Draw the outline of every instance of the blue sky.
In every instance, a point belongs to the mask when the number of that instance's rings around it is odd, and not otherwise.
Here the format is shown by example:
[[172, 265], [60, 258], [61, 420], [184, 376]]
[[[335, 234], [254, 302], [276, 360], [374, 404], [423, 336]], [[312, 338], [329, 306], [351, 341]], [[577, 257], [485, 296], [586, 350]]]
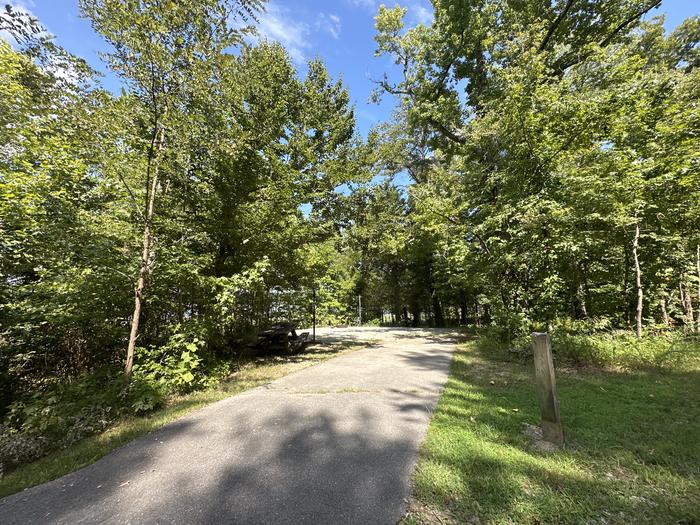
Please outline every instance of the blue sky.
[[[306, 59], [321, 57], [334, 77], [342, 77], [356, 106], [357, 127], [364, 134], [374, 125], [389, 118], [394, 103], [389, 96], [379, 105], [369, 103], [368, 99], [374, 87], [372, 80], [381, 78], [384, 72], [393, 69], [388, 57], [378, 58], [374, 56], [374, 18], [381, 0], [274, 0], [268, 4], [266, 13], [261, 16], [260, 31], [267, 38], [277, 40], [284, 44], [302, 74]], [[97, 53], [106, 50], [106, 46], [87, 21], [80, 18], [76, 0], [9, 0], [10, 4], [32, 12], [67, 50], [86, 59], [96, 69], [105, 72], [105, 68]], [[651, 15], [666, 13], [666, 26], [670, 30], [687, 17], [700, 13], [700, 3], [696, 0], [664, 0], [660, 9], [652, 10]], [[408, 8], [408, 24], [430, 22], [432, 9], [429, 0], [399, 0], [400, 5]], [[104, 80], [104, 86], [117, 92], [119, 88], [118, 80], [108, 74]], [[388, 5], [393, 5], [395, 0], [383, 0]]]

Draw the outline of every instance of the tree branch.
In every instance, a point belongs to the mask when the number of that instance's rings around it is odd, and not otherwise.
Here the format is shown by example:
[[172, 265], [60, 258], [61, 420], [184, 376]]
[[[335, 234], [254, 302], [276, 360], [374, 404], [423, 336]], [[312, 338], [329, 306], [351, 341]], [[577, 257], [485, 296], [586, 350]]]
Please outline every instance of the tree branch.
[[543, 52], [546, 48], [549, 42], [557, 28], [563, 20], [572, 6], [575, 0], [567, 0], [567, 3], [559, 14], [551, 24], [545, 37], [538, 49], [539, 52]]
[[604, 39], [599, 43], [599, 47], [604, 47], [608, 45], [616, 35], [624, 29], [629, 25], [633, 23], [639, 19], [652, 9], [659, 6], [663, 0], [653, 0], [652, 3], [641, 11], [627, 19], [620, 24]]
[[459, 144], [466, 144], [466, 138], [457, 132], [450, 129], [445, 125], [436, 119], [432, 117], [427, 117], [426, 120], [435, 128], [447, 138], [450, 140]]
[[[613, 29], [611, 33], [598, 43], [598, 47], [605, 47], [610, 44], [613, 39], [622, 31], [631, 24], [638, 20], [652, 9], [657, 7], [661, 4], [662, 0], [653, 0], [648, 6], [626, 19]], [[588, 52], [576, 58], [560, 67], [560, 72], [562, 73], [571, 67], [581, 62], [590, 56], [593, 52]]]

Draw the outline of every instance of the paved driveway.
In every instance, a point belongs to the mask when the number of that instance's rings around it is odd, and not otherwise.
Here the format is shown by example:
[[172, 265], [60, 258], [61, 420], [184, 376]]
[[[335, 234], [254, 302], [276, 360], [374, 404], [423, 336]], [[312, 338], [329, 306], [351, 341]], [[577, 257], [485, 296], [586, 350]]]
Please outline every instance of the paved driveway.
[[409, 493], [409, 479], [432, 412], [445, 382], [456, 336], [452, 332], [440, 330], [360, 328], [319, 330], [319, 338], [368, 341], [368, 347], [324, 362], [207, 407], [119, 448], [92, 465], [54, 481], [0, 500], [0, 524], [54, 523], [176, 523], [183, 524], [228, 523], [253, 524], [395, 524], [404, 514]]

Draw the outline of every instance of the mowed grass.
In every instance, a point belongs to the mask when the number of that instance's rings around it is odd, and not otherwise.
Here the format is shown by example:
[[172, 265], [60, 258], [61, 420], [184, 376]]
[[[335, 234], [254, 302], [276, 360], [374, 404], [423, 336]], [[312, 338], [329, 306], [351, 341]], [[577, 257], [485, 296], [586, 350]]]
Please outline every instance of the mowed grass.
[[452, 364], [450, 377], [432, 420], [413, 479], [413, 497], [405, 523], [524, 524], [700, 524], [700, 370], [619, 372], [587, 369], [557, 369], [559, 399], [567, 444], [563, 450], [551, 453], [539, 452], [523, 431], [524, 425], [539, 423], [532, 365], [492, 358], [471, 342], [459, 348]]
[[266, 383], [333, 357], [369, 346], [359, 341], [346, 344], [315, 345], [308, 348], [306, 352], [291, 356], [268, 356], [250, 360], [242, 363], [238, 370], [215, 388], [186, 395], [171, 397], [165, 407], [146, 416], [129, 418], [121, 421], [106, 431], [83, 440], [69, 448], [58, 451], [32, 463], [20, 467], [0, 479], [0, 498], [35, 485], [49, 481], [93, 463], [116, 448], [140, 436], [157, 429], [199, 408]]

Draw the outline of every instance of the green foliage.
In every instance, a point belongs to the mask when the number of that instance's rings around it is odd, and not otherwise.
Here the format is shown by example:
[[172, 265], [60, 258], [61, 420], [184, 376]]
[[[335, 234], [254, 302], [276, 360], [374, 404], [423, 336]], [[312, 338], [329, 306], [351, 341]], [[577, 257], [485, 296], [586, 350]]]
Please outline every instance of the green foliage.
[[[430, 26], [405, 27], [405, 9], [381, 7], [376, 18], [377, 55], [388, 55], [401, 66], [402, 76], [381, 81], [380, 92], [394, 94], [401, 102], [393, 123], [381, 128], [381, 166], [390, 175], [405, 170], [413, 180], [402, 216], [416, 250], [393, 255], [396, 264], [408, 260], [413, 279], [406, 279], [407, 294], [401, 300], [416, 319], [438, 324], [451, 317], [462, 323], [499, 324], [497, 337], [509, 343], [524, 335], [512, 322], [519, 317], [543, 326], [557, 319], [608, 319], [614, 328], [626, 329], [635, 325], [682, 326], [686, 332], [698, 331], [700, 303], [698, 258], [699, 148], [698, 120], [697, 16], [666, 35], [662, 20], [639, 21], [655, 3], [638, 0], [610, 5], [591, 2], [463, 2], [434, 2], [435, 18]], [[380, 250], [390, 257], [394, 248], [385, 244]]]
[[493, 323], [483, 329], [483, 340], [498, 349], [505, 348], [510, 351], [523, 352], [527, 352], [531, 345], [530, 340], [530, 335], [534, 329], [532, 321], [525, 317], [524, 313], [511, 313], [504, 311], [500, 311], [494, 316]]
[[113, 370], [88, 375], [70, 383], [57, 383], [45, 389], [15, 400], [9, 408], [0, 444], [0, 464], [6, 471], [22, 463], [34, 460], [53, 450], [71, 446], [88, 436], [103, 431], [117, 420], [128, 415], [146, 413], [162, 406], [164, 399], [160, 390], [151, 382], [139, 379], [128, 383]]
[[4, 474], [18, 465], [29, 463], [45, 455], [46, 451], [48, 447], [46, 438], [41, 437], [27, 432], [22, 432], [4, 425], [0, 425], [0, 473]]
[[[434, 22], [408, 28], [405, 8], [380, 8], [376, 18], [378, 55], [389, 54], [403, 77], [382, 79], [378, 91], [399, 97], [394, 119], [361, 138], [356, 134], [352, 99], [342, 81], [333, 79], [321, 61], [312, 59], [302, 77], [279, 43], [246, 43], [262, 4], [259, 0], [143, 1], [80, 0], [81, 11], [112, 47], [106, 62], [125, 82], [119, 95], [106, 92], [83, 60], [66, 52], [45, 35], [37, 21], [11, 9], [0, 12], [0, 27], [14, 35], [14, 47], [0, 39], [0, 410], [12, 438], [5, 444], [9, 465], [100, 430], [120, 415], [151, 412], [166, 396], [207, 388], [230, 373], [248, 338], [278, 320], [310, 325], [312, 300], [320, 324], [395, 322], [408, 325], [476, 324], [494, 348], [522, 352], [529, 347], [529, 331], [551, 329], [560, 360], [626, 368], [692, 366], [695, 345], [688, 335], [700, 329], [700, 120], [697, 16], [666, 35], [661, 20], [642, 21], [651, 1], [591, 2], [434, 1]], [[115, 379], [127, 345], [137, 343], [133, 381], [126, 386]], [[627, 334], [637, 321], [645, 327], [635, 340]], [[410, 185], [398, 186], [395, 175], [410, 178]]]
[[[335, 279], [343, 270], [329, 267], [344, 215], [337, 185], [369, 176], [362, 157], [362, 141], [354, 135], [354, 115], [347, 89], [331, 77], [321, 61], [310, 61], [306, 76], [300, 77], [283, 47], [275, 43], [244, 44], [261, 5], [259, 1], [210, 0], [187, 4], [173, 1], [140, 3], [81, 0], [82, 12], [111, 46], [107, 64], [124, 79], [124, 90], [118, 96], [104, 91], [84, 61], [65, 52], [44, 34], [39, 22], [10, 9], [0, 13], [1, 27], [15, 36], [15, 48], [0, 39], [0, 382], [0, 411], [8, 428], [6, 468], [100, 431], [124, 416], [149, 413], [162, 405], [164, 398], [211, 387], [230, 374], [247, 338], [278, 319], [310, 323], [311, 288], [316, 286], [325, 319], [344, 319], [346, 287]], [[129, 384], [117, 379], [133, 321], [134, 289], [139, 277], [143, 277], [134, 377]], [[302, 204], [312, 208], [308, 215], [300, 211]]]
[[[136, 380], [157, 385], [164, 394], [176, 393], [183, 393], [206, 386], [208, 379], [207, 371], [202, 369], [202, 359], [201, 354], [204, 348], [204, 342], [187, 334], [178, 331], [176, 326], [176, 331], [164, 345], [152, 349], [140, 348], [137, 353], [138, 360], [134, 367], [134, 376]], [[148, 407], [148, 400], [143, 400], [145, 404], [138, 406], [146, 411], [153, 407]]]
[[547, 329], [551, 337], [555, 362], [565, 366], [588, 366], [626, 370], [661, 369], [682, 371], [696, 368], [700, 363], [700, 343], [697, 338], [676, 330], [664, 330], [654, 333], [648, 333], [639, 338], [631, 331], [613, 329], [609, 319], [581, 320], [577, 321], [566, 318], [556, 319], [547, 327], [534, 323], [520, 316], [496, 317], [494, 324], [480, 330], [479, 348], [488, 355], [529, 362], [532, 357], [531, 332]]
[[[207, 383], [205, 369], [219, 358], [240, 354], [240, 339], [279, 319], [309, 320], [310, 289], [315, 279], [325, 279], [327, 291], [338, 288], [323, 274], [331, 253], [312, 263], [314, 246], [334, 241], [341, 218], [335, 188], [358, 174], [353, 112], [345, 86], [331, 78], [321, 61], [311, 62], [306, 77], [300, 79], [286, 52], [279, 44], [242, 45], [251, 28], [234, 22], [254, 23], [259, 1], [208, 1], [185, 6], [174, 2], [123, 3], [86, 0], [80, 6], [98, 31], [115, 46], [108, 63], [127, 80], [124, 93], [116, 97], [100, 89], [83, 61], [66, 53], [42, 35], [39, 22], [3, 12], [2, 21], [22, 44], [15, 49], [0, 40], [0, 133], [5, 154], [0, 156], [0, 361], [6, 406], [12, 399], [117, 364], [130, 336], [136, 276], [144, 274], [143, 304], [139, 320], [139, 361], [149, 379], [176, 390], [196, 389]], [[191, 352], [173, 337], [179, 326], [198, 350]], [[344, 302], [331, 291], [322, 296], [340, 310]], [[145, 221], [149, 227], [147, 261], [142, 260]], [[302, 203], [313, 207], [307, 217], [300, 210]], [[232, 45], [241, 47], [239, 55], [227, 52]], [[155, 214], [146, 221], [151, 200]], [[67, 81], [79, 73], [84, 82]], [[224, 15], [224, 24], [211, 23]]]
[[556, 329], [552, 332], [553, 347], [558, 360], [563, 363], [588, 364], [617, 367], [627, 370], [650, 368], [682, 370], [696, 367], [700, 361], [700, 345], [696, 339], [677, 332], [648, 335], [638, 338], [631, 332], [618, 331], [598, 333], [589, 333]]

